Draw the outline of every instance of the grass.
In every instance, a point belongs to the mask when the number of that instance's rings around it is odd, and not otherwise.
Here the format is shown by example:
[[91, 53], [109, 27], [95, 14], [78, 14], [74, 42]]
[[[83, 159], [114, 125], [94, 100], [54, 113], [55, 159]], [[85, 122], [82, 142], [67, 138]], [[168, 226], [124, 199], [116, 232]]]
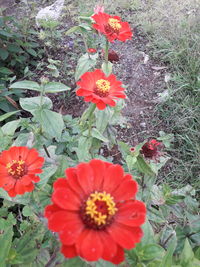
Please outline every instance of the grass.
[[160, 119], [162, 119], [167, 128], [167, 131], [174, 133], [175, 137], [174, 147], [172, 152], [173, 162], [171, 170], [164, 179], [176, 187], [180, 187], [187, 183], [191, 184], [199, 191], [200, 165], [200, 124], [199, 120], [200, 114], [200, 23], [199, 13], [200, 9], [200, 5], [198, 1], [192, 0], [162, 1], [164, 0], [154, 1], [149, 1], [135, 0], [131, 2], [134, 10], [133, 18], [146, 32], [150, 41], [151, 50], [154, 58], [169, 65], [172, 75], [172, 79], [170, 85], [170, 94], [171, 98], [158, 106], [157, 113]]

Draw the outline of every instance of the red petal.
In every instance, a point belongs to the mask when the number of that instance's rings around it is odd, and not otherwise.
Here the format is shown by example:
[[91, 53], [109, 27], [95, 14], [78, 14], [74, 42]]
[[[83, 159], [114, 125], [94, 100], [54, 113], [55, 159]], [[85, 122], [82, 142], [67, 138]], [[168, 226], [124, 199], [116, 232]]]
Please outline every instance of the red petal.
[[92, 92], [93, 91], [86, 90], [81, 88], [77, 90], [76, 93], [77, 96], [90, 96]]
[[30, 185], [25, 186], [26, 192], [32, 192], [34, 189], [34, 184], [32, 183], [28, 184]]
[[[29, 175], [24, 175], [20, 180], [22, 184], [26, 186], [27, 185], [29, 185], [32, 181], [32, 180]], [[39, 180], [40, 180], [40, 179], [38, 176]]]
[[116, 243], [107, 232], [103, 231], [99, 231], [99, 236], [100, 234], [101, 241], [103, 245], [103, 252], [102, 257], [104, 260], [111, 261], [111, 260], [115, 255], [117, 251], [117, 247], [118, 245]]
[[131, 198], [134, 198], [138, 190], [138, 185], [136, 181], [132, 180], [124, 180], [126, 181], [122, 181], [122, 183], [115, 189], [117, 190], [112, 191], [112, 196], [114, 197], [115, 201], [127, 200]]
[[98, 231], [93, 230], [89, 229], [85, 229], [80, 235], [77, 241], [76, 246], [77, 250], [81, 257], [87, 260], [88, 261], [96, 261], [100, 259], [98, 258], [101, 258], [103, 251], [103, 245], [100, 238]]
[[70, 246], [63, 245], [61, 248], [61, 253], [63, 253], [63, 255], [67, 258], [72, 258], [78, 256], [77, 251], [76, 253], [76, 249], [74, 245]]
[[66, 179], [64, 178], [59, 178], [54, 182], [53, 186], [54, 190], [58, 189], [59, 188], [64, 188], [68, 187], [68, 183]]
[[69, 220], [66, 224], [65, 227], [59, 234], [60, 239], [61, 243], [65, 244], [66, 245], [71, 245], [75, 243], [77, 238], [82, 231], [84, 227], [84, 226], [81, 220], [80, 219], [78, 212], [77, 214], [73, 214], [73, 216], [71, 216]]
[[58, 232], [65, 228], [66, 225], [70, 218], [70, 213], [65, 211], [60, 211], [56, 212], [52, 213], [52, 214], [48, 219], [48, 228], [53, 231], [56, 232]]
[[78, 181], [85, 193], [88, 194], [93, 191], [93, 184], [94, 178], [92, 169], [88, 163], [80, 163], [77, 167], [77, 169]]
[[106, 167], [105, 163], [102, 160], [94, 159], [90, 161], [90, 166], [92, 167], [94, 179], [93, 181], [94, 185], [94, 190], [101, 190], [102, 188], [103, 180], [105, 175]]
[[119, 264], [124, 261], [124, 251], [119, 245], [117, 248], [117, 252], [115, 256], [111, 259], [111, 262], [115, 264]]
[[12, 189], [11, 189], [7, 192], [10, 197], [15, 197], [17, 194], [14, 189], [13, 187]]
[[16, 193], [21, 195], [25, 193], [25, 188], [23, 184], [22, 184], [20, 180], [17, 180], [16, 184], [15, 185], [15, 191]]
[[102, 101], [99, 101], [96, 105], [99, 110], [102, 110], [106, 108], [106, 104]]
[[123, 178], [124, 174], [124, 172], [121, 166], [119, 165], [110, 165], [112, 166], [108, 167], [105, 179], [104, 178], [103, 191], [104, 189], [107, 193], [111, 192], [118, 187], [118, 186], [121, 182]]
[[84, 192], [80, 185], [78, 181], [77, 173], [77, 169], [75, 168], [68, 168], [67, 170], [66, 168], [65, 174], [66, 172], [66, 177], [69, 185], [73, 190], [74, 191], [81, 197], [84, 193]]
[[145, 222], [146, 212], [146, 208], [143, 202], [136, 200], [130, 200], [120, 205], [122, 206], [118, 207], [118, 211], [115, 217], [115, 219], [117, 222], [125, 224], [131, 226], [139, 226]]
[[107, 230], [115, 242], [119, 244], [120, 246], [124, 248], [129, 249], [133, 248], [135, 245], [135, 243], [137, 243], [141, 240], [142, 236], [142, 230], [138, 227], [131, 227], [127, 226], [117, 223], [113, 223]]
[[45, 207], [44, 213], [44, 217], [48, 218], [49, 217], [54, 213], [60, 211], [60, 209], [57, 205], [53, 204], [51, 205], [49, 205]]
[[75, 210], [79, 210], [80, 206], [80, 200], [76, 194], [71, 190], [68, 188], [59, 188], [55, 190], [52, 195], [52, 201], [57, 205], [63, 209]]

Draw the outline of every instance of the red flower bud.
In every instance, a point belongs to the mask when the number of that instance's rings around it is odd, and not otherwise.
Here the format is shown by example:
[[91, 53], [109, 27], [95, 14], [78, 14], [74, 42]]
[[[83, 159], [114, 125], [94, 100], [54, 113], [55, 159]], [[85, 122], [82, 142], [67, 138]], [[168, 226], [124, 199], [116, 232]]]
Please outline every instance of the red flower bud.
[[90, 48], [86, 51], [89, 53], [96, 53], [98, 51], [94, 48]]

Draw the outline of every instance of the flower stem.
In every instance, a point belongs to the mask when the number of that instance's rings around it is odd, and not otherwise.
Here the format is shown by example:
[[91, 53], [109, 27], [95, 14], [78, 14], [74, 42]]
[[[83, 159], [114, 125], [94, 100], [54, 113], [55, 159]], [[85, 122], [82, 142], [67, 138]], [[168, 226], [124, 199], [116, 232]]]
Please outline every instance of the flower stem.
[[84, 125], [87, 120], [88, 119], [89, 119], [95, 110], [96, 106], [96, 104], [92, 104], [94, 103], [90, 104], [90, 105], [83, 114], [80, 120], [80, 125]]
[[108, 57], [109, 43], [107, 38], [106, 40], [105, 53], [105, 62], [107, 66], [108, 64]]

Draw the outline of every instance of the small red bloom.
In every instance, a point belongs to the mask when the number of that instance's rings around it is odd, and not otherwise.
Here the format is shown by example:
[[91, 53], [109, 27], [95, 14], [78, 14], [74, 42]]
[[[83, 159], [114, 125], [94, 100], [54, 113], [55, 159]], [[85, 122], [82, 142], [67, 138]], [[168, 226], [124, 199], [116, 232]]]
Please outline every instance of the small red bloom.
[[96, 53], [98, 51], [94, 48], [90, 48], [86, 51], [88, 51], [88, 53]]
[[0, 187], [1, 187], [8, 192], [9, 196], [14, 197], [18, 194], [21, 195], [25, 193], [25, 192], [29, 192], [33, 191], [35, 182], [39, 182], [40, 178], [35, 175], [42, 172], [41, 168], [42, 168], [44, 162], [44, 158], [38, 156], [38, 152], [34, 149], [30, 149], [26, 147], [18, 147], [14, 146], [7, 150], [2, 152], [0, 156]]
[[144, 144], [141, 149], [141, 153], [147, 158], [152, 159], [156, 159], [159, 155], [160, 157], [160, 151], [159, 151], [162, 146], [162, 143], [157, 141], [158, 140], [153, 139], [149, 141]]
[[[119, 56], [114, 50], [110, 49], [109, 48], [108, 55], [108, 61], [113, 62], [111, 63], [119, 61]], [[105, 52], [102, 48], [102, 52], [103, 58], [105, 56]]]
[[116, 80], [116, 76], [112, 74], [107, 77], [106, 76], [102, 71], [98, 69], [92, 72], [87, 72], [81, 76], [81, 81], [77, 82], [77, 84], [80, 88], [76, 91], [77, 96], [82, 96], [84, 97], [84, 101], [89, 102], [95, 103], [98, 109], [102, 110], [106, 108], [106, 105], [113, 106], [117, 105], [116, 104], [114, 100], [120, 98], [126, 98], [123, 87], [121, 87], [122, 83], [121, 82]]
[[132, 35], [131, 29], [128, 23], [129, 22], [122, 22], [120, 17], [116, 16], [110, 16], [109, 14], [100, 12], [100, 13], [93, 15], [92, 18], [93, 18], [95, 22], [96, 23], [92, 25], [93, 27], [94, 28], [105, 35], [110, 43], [117, 39], [118, 40], [125, 42], [127, 39], [131, 39], [133, 34]]
[[58, 233], [62, 245], [61, 252], [68, 258], [79, 256], [88, 261], [96, 261], [102, 258], [115, 264], [118, 264], [124, 260], [124, 249], [132, 249], [141, 239], [143, 234], [140, 226], [145, 222], [146, 210], [144, 203], [135, 199], [138, 188], [137, 182], [133, 180], [131, 175], [125, 173], [120, 165], [116, 165], [96, 159], [92, 159], [89, 163], [81, 163], [75, 167], [66, 169], [66, 178], [60, 178], [53, 184], [54, 190], [52, 197], [52, 204], [45, 207], [45, 216], [48, 220], [48, 228], [52, 231]]

